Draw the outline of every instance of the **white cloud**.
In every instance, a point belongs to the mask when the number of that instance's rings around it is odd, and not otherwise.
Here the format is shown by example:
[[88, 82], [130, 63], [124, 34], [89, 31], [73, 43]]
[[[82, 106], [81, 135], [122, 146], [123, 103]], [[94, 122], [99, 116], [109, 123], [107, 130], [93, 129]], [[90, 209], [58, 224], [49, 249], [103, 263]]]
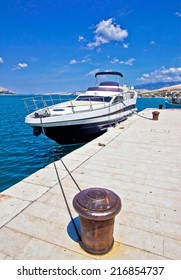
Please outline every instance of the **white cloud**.
[[75, 64], [82, 63], [86, 63], [90, 62], [90, 59], [88, 58], [84, 59], [80, 60], [82, 61], [75, 60], [77, 59], [73, 59], [68, 63], [72, 65]]
[[80, 42], [84, 41], [85, 43], [86, 39], [84, 37], [84, 36], [79, 35], [78, 41]]
[[109, 43], [111, 41], [123, 41], [128, 35], [128, 34], [127, 30], [121, 28], [118, 24], [116, 25], [113, 18], [111, 18], [107, 20], [103, 20], [100, 22], [95, 26], [96, 30], [94, 32], [95, 36], [94, 37], [94, 41], [87, 44], [88, 49], [89, 48], [92, 48], [97, 47], [103, 44]]
[[132, 63], [136, 60], [133, 58], [131, 58], [126, 61], [121, 61], [118, 63], [127, 65], [131, 66], [134, 64]]
[[137, 59], [131, 58], [130, 58], [126, 61], [121, 61], [123, 60], [119, 61], [119, 59], [115, 58], [111, 61], [109, 62], [112, 64], [113, 64], [117, 63], [131, 66], [133, 65], [133, 62]]
[[0, 58], [0, 64], [2, 64], [4, 62], [1, 56]]
[[72, 65], [73, 64], [77, 64], [79, 62], [75, 59], [73, 59], [68, 63]]
[[180, 81], [181, 83], [181, 67], [176, 68], [172, 67], [167, 69], [164, 65], [163, 67], [160, 68], [153, 71], [154, 72], [143, 74], [143, 76], [137, 79], [144, 82], [157, 82], [164, 81], [162, 82]]
[[95, 76], [96, 73], [100, 71], [100, 69], [98, 68], [96, 69], [95, 69], [86, 74], [86, 76]]
[[150, 41], [150, 45], [156, 45], [156, 42], [154, 41]]
[[19, 63], [18, 66], [20, 68], [24, 68], [28, 67], [28, 64], [24, 63]]
[[88, 59], [83, 59], [79, 62], [82, 63], [86, 63], [90, 62], [90, 61], [89, 57]]
[[26, 63], [17, 63], [19, 64], [12, 69], [12, 70], [16, 70], [26, 68], [28, 67], [28, 64]]
[[176, 12], [175, 14], [180, 17], [181, 17], [181, 13], [180, 12]]
[[112, 64], [119, 63], [119, 60], [116, 58], [115, 58], [109, 62]]
[[129, 46], [128, 42], [127, 44], [125, 43], [123, 43], [123, 44], [123, 48], [127, 49]]

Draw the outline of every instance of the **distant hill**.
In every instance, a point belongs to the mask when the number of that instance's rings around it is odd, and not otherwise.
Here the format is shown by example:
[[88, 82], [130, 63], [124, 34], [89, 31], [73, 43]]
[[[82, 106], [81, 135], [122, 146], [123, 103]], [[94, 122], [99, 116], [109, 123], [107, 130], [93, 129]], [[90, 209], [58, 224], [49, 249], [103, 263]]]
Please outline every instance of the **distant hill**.
[[163, 88], [172, 86], [177, 85], [181, 84], [180, 83], [180, 81], [175, 81], [177, 82], [165, 82], [149, 83], [137, 85], [134, 86], [136, 90], [137, 89], [144, 89], [153, 90]]
[[12, 92], [5, 88], [0, 87], [0, 94], [15, 94], [15, 92]]
[[174, 85], [166, 87], [160, 88], [159, 91], [167, 90], [172, 91], [181, 91], [181, 84], [177, 84], [175, 85]]

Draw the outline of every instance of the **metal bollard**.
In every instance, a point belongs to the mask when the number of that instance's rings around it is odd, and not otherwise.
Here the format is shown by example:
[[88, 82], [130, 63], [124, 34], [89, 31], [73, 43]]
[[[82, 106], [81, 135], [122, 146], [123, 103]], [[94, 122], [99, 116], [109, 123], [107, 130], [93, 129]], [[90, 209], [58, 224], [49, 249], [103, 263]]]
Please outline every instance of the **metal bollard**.
[[120, 212], [121, 208], [121, 201], [119, 197], [113, 192], [107, 189], [101, 188], [89, 188], [82, 191], [75, 196], [73, 200], [73, 205], [75, 209], [79, 215], [80, 219], [81, 235], [82, 240], [80, 244], [83, 249], [90, 253], [95, 254], [104, 254], [111, 250], [114, 243], [113, 233], [114, 229], [114, 224], [115, 216]]
[[153, 111], [152, 114], [153, 116], [153, 120], [158, 120], [159, 116], [160, 113], [157, 111]]

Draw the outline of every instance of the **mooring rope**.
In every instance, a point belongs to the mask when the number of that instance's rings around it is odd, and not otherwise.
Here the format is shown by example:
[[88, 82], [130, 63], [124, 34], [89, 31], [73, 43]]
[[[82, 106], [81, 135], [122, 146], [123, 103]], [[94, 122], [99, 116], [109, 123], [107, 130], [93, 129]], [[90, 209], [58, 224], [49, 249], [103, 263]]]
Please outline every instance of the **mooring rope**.
[[[71, 178], [75, 184], [79, 191], [81, 191], [81, 189], [73, 176], [69, 170], [66, 165], [61, 158], [52, 151], [51, 151], [53, 155], [59, 159], [66, 170]], [[46, 136], [45, 131], [43, 126], [42, 117], [40, 117], [41, 126], [44, 137], [47, 146], [48, 146]]]
[[57, 168], [55, 162], [53, 162], [53, 163], [56, 173], [58, 180], [62, 193], [62, 194], [64, 198], [65, 203], [70, 217], [74, 227], [79, 240], [80, 241], [81, 241], [81, 237], [79, 233], [73, 217], [68, 203], [63, 187], [63, 186], [60, 179]]
[[140, 117], [143, 118], [150, 120], [152, 120], [152, 118], [144, 117], [146, 116], [141, 115], [138, 113], [134, 111], [134, 115], [135, 114]]
[[[76, 225], [70, 209], [65, 193], [63, 187], [58, 171], [57, 167], [54, 161], [53, 160], [53, 165], [55, 169], [56, 174], [59, 184], [64, 200], [70, 217], [74, 227], [79, 241], [81, 241], [81, 237], [79, 233], [78, 229]], [[67, 171], [73, 181], [79, 190], [80, 192], [81, 190], [79, 186], [73, 177], [71, 173], [68, 169], [64, 162], [63, 163], [62, 159], [57, 156]], [[41, 126], [43, 135], [44, 135], [44, 137], [46, 145], [48, 145], [44, 128], [42, 120], [42, 117], [40, 117]], [[53, 153], [52, 151], [53, 155], [56, 155]]]

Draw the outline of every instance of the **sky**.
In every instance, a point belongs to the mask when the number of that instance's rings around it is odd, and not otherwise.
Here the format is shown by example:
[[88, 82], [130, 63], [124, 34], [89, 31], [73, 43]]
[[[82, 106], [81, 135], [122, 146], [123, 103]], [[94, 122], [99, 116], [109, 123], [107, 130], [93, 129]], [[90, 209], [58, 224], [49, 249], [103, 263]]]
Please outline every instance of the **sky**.
[[17, 93], [36, 93], [81, 91], [95, 84], [95, 73], [99, 71], [120, 71], [124, 76], [125, 85], [133, 85], [149, 83], [177, 81], [181, 84], [181, 8], [180, 0], [79, 0], [0, 0], [0, 86], [8, 89]]

